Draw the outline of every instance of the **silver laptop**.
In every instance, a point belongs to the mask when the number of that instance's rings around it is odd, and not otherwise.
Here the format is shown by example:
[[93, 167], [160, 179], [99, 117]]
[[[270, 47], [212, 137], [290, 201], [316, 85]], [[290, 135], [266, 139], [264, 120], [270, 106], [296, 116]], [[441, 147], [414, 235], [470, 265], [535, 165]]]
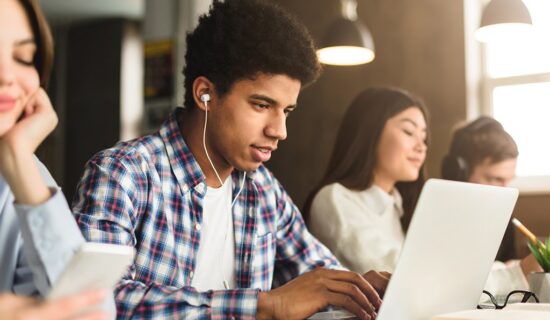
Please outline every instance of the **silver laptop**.
[[[426, 183], [422, 191], [413, 216], [397, 266], [385, 294], [377, 319], [382, 320], [426, 320], [437, 314], [475, 308], [478, 302], [518, 196], [518, 191], [514, 189], [434, 179], [430, 179]], [[316, 314], [313, 319], [344, 319], [347, 312], [337, 311]]]

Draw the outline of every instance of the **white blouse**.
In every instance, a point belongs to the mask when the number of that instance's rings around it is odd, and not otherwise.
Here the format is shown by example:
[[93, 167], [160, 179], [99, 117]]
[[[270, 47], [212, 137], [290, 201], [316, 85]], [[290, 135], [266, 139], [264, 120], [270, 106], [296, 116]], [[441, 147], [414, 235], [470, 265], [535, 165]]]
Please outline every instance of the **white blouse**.
[[333, 183], [322, 188], [317, 194], [312, 202], [308, 227], [313, 234], [331, 250], [344, 266], [353, 271], [361, 273], [372, 270], [393, 272], [404, 240], [404, 235], [400, 220], [403, 214], [401, 194], [395, 189], [389, 194], [375, 185], [363, 191], [350, 190], [338, 183]]

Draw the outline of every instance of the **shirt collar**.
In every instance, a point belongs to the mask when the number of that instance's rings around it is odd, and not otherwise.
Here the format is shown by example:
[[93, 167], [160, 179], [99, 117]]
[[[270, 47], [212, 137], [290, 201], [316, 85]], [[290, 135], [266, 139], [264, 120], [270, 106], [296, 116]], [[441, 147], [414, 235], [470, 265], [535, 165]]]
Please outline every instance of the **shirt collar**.
[[373, 184], [371, 187], [361, 192], [363, 197], [367, 204], [371, 208], [380, 215], [384, 214], [389, 206], [393, 206], [394, 210], [398, 213], [400, 217], [403, 215], [402, 198], [398, 190], [394, 187], [390, 193], [385, 192], [385, 191], [376, 185]]
[[188, 192], [192, 188], [199, 188], [199, 184], [203, 186], [204, 192], [206, 191], [205, 177], [198, 163], [183, 138], [177, 121], [179, 114], [184, 111], [176, 108], [162, 125], [160, 129], [159, 133], [164, 143], [172, 172], [176, 178], [184, 193]]
[[[206, 189], [206, 179], [196, 159], [183, 138], [178, 122], [178, 118], [183, 111], [181, 108], [176, 108], [162, 125], [159, 132], [165, 146], [171, 169], [184, 193], [188, 192], [190, 189], [194, 189], [200, 193], [205, 195]], [[238, 171], [234, 169], [232, 176], [234, 185], [239, 184], [242, 178], [242, 174]], [[247, 172], [246, 177], [253, 180], [257, 171]]]

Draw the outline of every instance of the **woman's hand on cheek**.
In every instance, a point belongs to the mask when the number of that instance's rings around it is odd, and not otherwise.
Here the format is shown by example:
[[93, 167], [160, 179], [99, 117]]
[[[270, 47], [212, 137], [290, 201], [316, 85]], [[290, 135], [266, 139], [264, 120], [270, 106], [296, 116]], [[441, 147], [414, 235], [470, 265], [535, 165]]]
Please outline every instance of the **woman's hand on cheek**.
[[57, 116], [46, 93], [43, 89], [39, 89], [36, 93], [29, 97], [25, 104], [23, 114], [13, 127], [0, 137], [0, 174], [4, 177], [14, 194], [16, 203], [32, 205], [37, 205], [44, 202], [51, 197], [51, 193], [44, 181], [34, 159], [33, 155], [36, 149], [42, 142], [54, 129], [58, 121]]
[[43, 88], [39, 88], [36, 93], [28, 97], [23, 110], [23, 114], [20, 120], [0, 138], [0, 146], [2, 151], [6, 151], [14, 153], [34, 153], [37, 148], [54, 129], [58, 123], [58, 119], [49, 98]]

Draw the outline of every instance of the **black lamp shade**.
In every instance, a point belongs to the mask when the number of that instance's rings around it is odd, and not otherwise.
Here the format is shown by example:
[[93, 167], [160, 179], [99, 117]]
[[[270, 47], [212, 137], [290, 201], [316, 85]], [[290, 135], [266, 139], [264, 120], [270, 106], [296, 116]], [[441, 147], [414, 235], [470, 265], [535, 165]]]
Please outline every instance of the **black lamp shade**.
[[318, 51], [319, 58], [322, 63], [337, 65], [353, 65], [362, 64], [370, 62], [374, 59], [374, 43], [371, 35], [367, 28], [357, 20], [351, 20], [343, 18], [339, 18], [332, 23], [321, 43], [321, 47]]
[[347, 46], [363, 47], [368, 48], [374, 51], [374, 45], [371, 34], [365, 26], [359, 20], [353, 21], [343, 18], [339, 18], [332, 23], [323, 39], [322, 47]]

